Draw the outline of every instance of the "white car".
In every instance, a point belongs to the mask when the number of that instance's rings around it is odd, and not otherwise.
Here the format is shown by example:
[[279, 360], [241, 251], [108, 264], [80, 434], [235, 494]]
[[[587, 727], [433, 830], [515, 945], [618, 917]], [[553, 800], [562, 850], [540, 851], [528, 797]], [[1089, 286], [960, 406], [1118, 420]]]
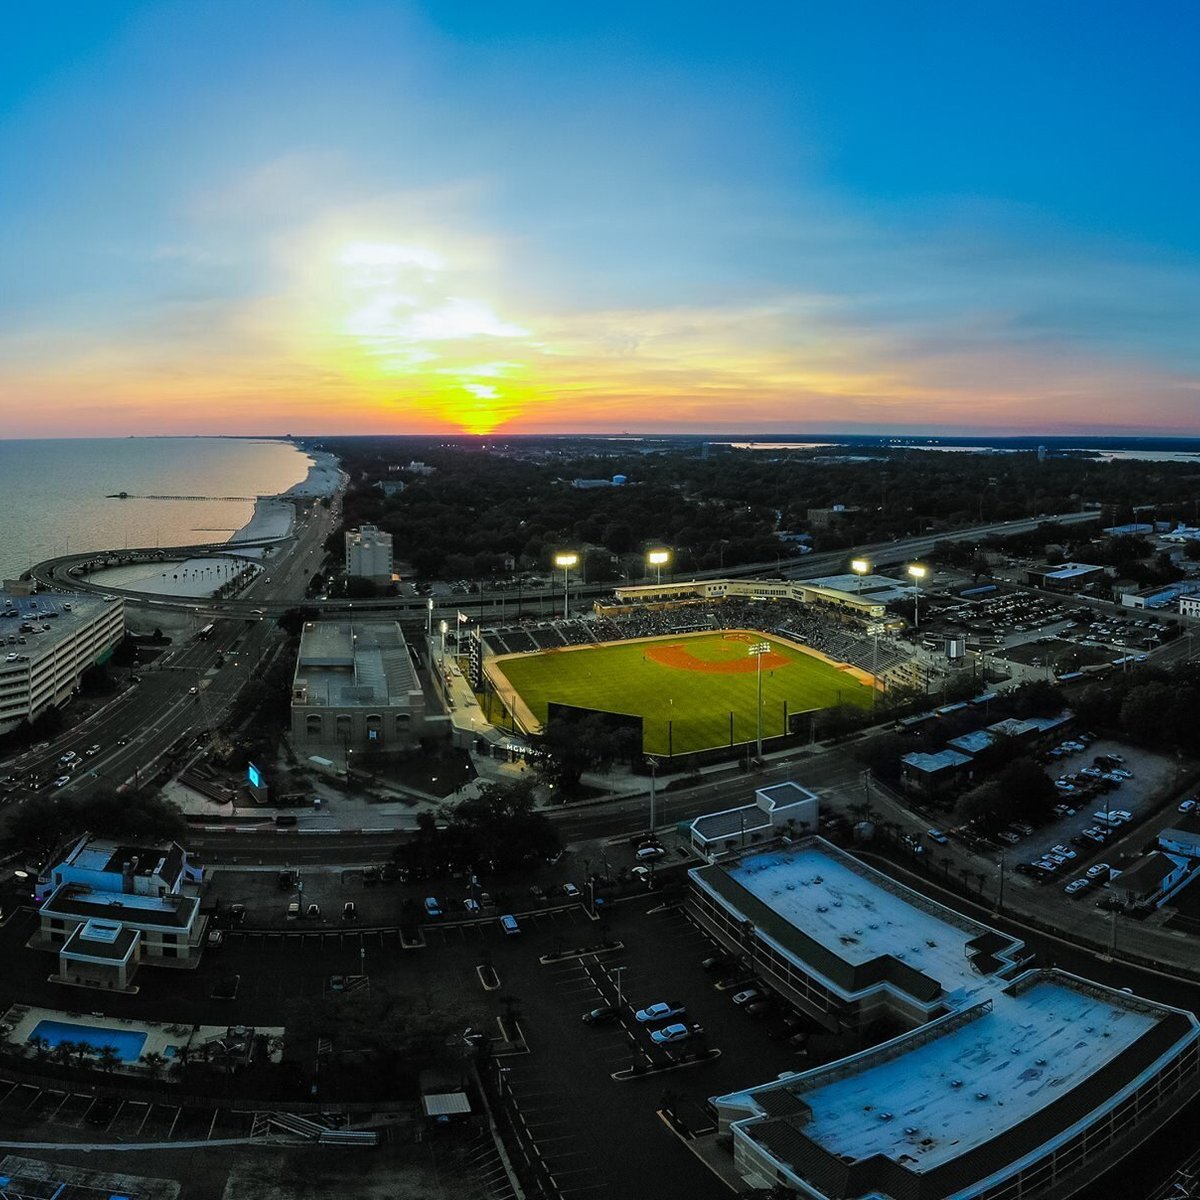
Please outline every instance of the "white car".
[[53, 785], [56, 788], [62, 788], [71, 782], [71, 777], [67, 775], [58, 777], [54, 780]]
[[650, 845], [642, 847], [636, 851], [636, 859], [641, 862], [660, 859], [664, 856], [665, 852], [662, 847]]
[[693, 1031], [681, 1023], [673, 1023], [661, 1029], [650, 1032], [650, 1038], [653, 1043], [660, 1045], [684, 1041], [691, 1037]]
[[635, 1019], [642, 1024], [667, 1020], [671, 1018], [684, 1015], [686, 1010], [684, 1004], [678, 1001], [654, 1003], [635, 1013]]
[[1110, 874], [1111, 870], [1109, 864], [1103, 863], [1098, 863], [1088, 868], [1086, 874], [1089, 879], [1096, 879]]
[[1178, 811], [1182, 813], [1187, 813], [1193, 811], [1196, 807], [1196, 799], [1187, 799], [1178, 805]]
[[1065, 893], [1069, 895], [1073, 895], [1083, 890], [1089, 886], [1089, 880], [1082, 879], [1076, 879], [1067, 884], [1064, 889]]
[[757, 989], [753, 988], [749, 988], [735, 994], [732, 998], [732, 1002], [739, 1007], [745, 1006], [757, 1000], [764, 998], [762, 993]]

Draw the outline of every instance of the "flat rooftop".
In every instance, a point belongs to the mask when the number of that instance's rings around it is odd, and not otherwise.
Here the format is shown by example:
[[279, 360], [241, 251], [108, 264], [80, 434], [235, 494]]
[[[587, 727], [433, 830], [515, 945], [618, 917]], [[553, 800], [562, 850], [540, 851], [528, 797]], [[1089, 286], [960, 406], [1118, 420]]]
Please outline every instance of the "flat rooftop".
[[755, 1106], [761, 1115], [739, 1121], [741, 1131], [827, 1196], [895, 1195], [937, 1197], [956, 1194], [1064, 1138], [1074, 1126], [1115, 1105], [1124, 1091], [1151, 1077], [1165, 1060], [1197, 1038], [1197, 1022], [1188, 1014], [1122, 994], [1056, 971], [1039, 971], [995, 991], [988, 1000], [848, 1060], [721, 1099]]
[[420, 689], [405, 640], [398, 624], [393, 621], [314, 621], [303, 626], [294, 684], [304, 686], [307, 706], [342, 707], [380, 706], [407, 702], [409, 694]]
[[1091, 1077], [1098, 1061], [1113, 1059], [1157, 1025], [1156, 1015], [1112, 1002], [1102, 993], [1092, 994], [1045, 981], [1018, 996], [997, 995], [992, 1010], [895, 1058], [803, 1094], [813, 1116], [804, 1128], [807, 1136], [831, 1153], [860, 1160], [883, 1154], [915, 1171], [927, 1171], [983, 1145], [1005, 1128], [1019, 1124]]
[[950, 912], [857, 863], [816, 838], [809, 845], [752, 855], [734, 866], [699, 868], [692, 873], [755, 923], [758, 930], [808, 969], [815, 969], [848, 994], [886, 981], [927, 1003], [935, 999], [959, 1009], [996, 988], [988, 973], [1000, 965], [992, 956], [1000, 950], [1014, 951], [1021, 945], [969, 919]]
[[76, 884], [64, 883], [42, 904], [41, 913], [82, 918], [86, 920], [96, 918], [109, 921], [127, 921], [133, 924], [180, 928], [187, 927], [199, 903], [196, 897], [174, 894], [163, 897], [91, 890]]
[[182, 851], [175, 843], [165, 849], [141, 846], [125, 846], [109, 840], [87, 839], [79, 844], [61, 865], [103, 873], [121, 873], [126, 863], [130, 864], [134, 874], [140, 876], [168, 873], [177, 874], [182, 865]]

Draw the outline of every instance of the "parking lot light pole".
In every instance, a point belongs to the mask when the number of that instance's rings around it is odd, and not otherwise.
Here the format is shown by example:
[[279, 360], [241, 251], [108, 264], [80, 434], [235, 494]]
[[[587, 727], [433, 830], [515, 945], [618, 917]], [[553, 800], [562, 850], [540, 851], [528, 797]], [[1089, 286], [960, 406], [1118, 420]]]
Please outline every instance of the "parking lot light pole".
[[618, 1011], [621, 1009], [623, 997], [622, 988], [622, 977], [623, 973], [626, 968], [623, 966], [613, 968], [611, 973], [616, 977], [617, 995], [616, 1007]]
[[757, 757], [761, 760], [763, 751], [762, 740], [762, 659], [764, 654], [769, 653], [771, 648], [769, 642], [764, 641], [753, 644], [749, 648], [748, 653], [757, 659]]

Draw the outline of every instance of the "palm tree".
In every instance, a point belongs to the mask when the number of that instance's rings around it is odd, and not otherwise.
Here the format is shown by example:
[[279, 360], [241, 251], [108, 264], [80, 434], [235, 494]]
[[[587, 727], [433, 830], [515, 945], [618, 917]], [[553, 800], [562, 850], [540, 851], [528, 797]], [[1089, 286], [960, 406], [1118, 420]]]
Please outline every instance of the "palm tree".
[[86, 1062], [96, 1054], [96, 1048], [87, 1042], [80, 1042], [74, 1045], [74, 1050], [77, 1062], [77, 1066], [80, 1070], [84, 1067]]
[[152, 1052], [145, 1054], [142, 1058], [142, 1062], [152, 1079], [159, 1075], [167, 1060], [163, 1055], [157, 1052]]
[[96, 1052], [100, 1069], [110, 1074], [122, 1060], [116, 1047], [110, 1044], [104, 1044]]
[[38, 1061], [45, 1061], [49, 1056], [51, 1048], [48, 1041], [45, 1037], [38, 1035], [29, 1038], [27, 1044], [32, 1050]]
[[53, 1049], [53, 1056], [55, 1061], [65, 1066], [69, 1066], [77, 1048], [76, 1043], [67, 1039], [58, 1043]]

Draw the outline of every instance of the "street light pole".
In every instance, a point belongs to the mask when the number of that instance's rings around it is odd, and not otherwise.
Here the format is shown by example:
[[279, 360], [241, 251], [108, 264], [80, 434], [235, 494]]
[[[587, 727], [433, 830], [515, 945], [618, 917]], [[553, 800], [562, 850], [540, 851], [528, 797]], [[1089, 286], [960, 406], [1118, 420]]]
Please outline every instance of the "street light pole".
[[655, 756], [648, 754], [647, 759], [651, 770], [650, 793], [649, 826], [651, 836], [656, 832], [656, 776], [657, 760]]

